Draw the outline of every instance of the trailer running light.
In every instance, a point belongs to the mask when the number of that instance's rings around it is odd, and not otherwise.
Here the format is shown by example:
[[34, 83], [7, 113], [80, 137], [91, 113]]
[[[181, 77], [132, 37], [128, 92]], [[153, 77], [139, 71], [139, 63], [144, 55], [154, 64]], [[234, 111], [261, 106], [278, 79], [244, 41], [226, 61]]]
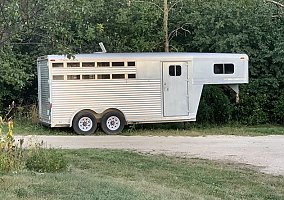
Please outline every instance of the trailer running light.
[[244, 60], [245, 60], [245, 57], [242, 57], [239, 59]]
[[55, 61], [55, 59], [51, 59], [50, 61]]

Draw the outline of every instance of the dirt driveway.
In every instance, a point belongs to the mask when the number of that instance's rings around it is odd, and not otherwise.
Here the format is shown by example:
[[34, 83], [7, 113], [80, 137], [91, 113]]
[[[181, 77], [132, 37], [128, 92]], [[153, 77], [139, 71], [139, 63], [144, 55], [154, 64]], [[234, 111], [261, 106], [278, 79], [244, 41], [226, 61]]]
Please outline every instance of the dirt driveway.
[[68, 149], [93, 148], [119, 149], [132, 150], [143, 152], [158, 154], [172, 155], [201, 158], [234, 162], [252, 165], [258, 167], [261, 172], [277, 175], [284, 175], [284, 136], [270, 136], [252, 137], [230, 136], [217, 136], [195, 137], [187, 137], [179, 136], [175, 137], [171, 136], [167, 137], [151, 136], [22, 136], [18, 136], [17, 139], [24, 138], [26, 142], [31, 137], [38, 141], [44, 141], [49, 147]]

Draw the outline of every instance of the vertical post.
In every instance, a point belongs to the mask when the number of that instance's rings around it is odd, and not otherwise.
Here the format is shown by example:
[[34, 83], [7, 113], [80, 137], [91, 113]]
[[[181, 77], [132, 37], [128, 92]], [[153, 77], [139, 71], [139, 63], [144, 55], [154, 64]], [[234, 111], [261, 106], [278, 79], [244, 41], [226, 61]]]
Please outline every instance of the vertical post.
[[165, 52], [169, 52], [169, 42], [168, 27], [169, 10], [168, 4], [168, 0], [164, 0], [164, 6], [163, 13], [164, 11], [163, 15], [164, 14], [163, 22], [164, 38], [165, 42], [164, 40], [164, 47]]

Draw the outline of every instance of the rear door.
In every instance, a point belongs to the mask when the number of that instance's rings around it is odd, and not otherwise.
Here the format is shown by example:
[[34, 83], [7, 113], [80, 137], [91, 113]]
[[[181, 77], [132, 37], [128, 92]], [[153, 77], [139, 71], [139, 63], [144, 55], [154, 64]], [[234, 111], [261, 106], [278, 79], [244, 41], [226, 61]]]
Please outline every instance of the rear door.
[[37, 64], [38, 76], [38, 95], [39, 113], [39, 117], [41, 122], [50, 123], [50, 97], [49, 78], [49, 73], [48, 60], [39, 60]]

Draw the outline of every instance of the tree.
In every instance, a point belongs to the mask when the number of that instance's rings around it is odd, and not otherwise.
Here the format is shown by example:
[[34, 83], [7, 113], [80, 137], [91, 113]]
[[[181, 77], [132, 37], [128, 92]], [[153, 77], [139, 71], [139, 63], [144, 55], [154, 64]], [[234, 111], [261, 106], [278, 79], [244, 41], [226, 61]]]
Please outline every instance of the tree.
[[[36, 58], [41, 55], [55, 54], [91, 53], [100, 50], [97, 44], [103, 42], [109, 52], [145, 52], [169, 51], [202, 52], [230, 52], [247, 53], [250, 58], [250, 84], [241, 86], [241, 103], [238, 107], [233, 104], [223, 105], [230, 114], [223, 113], [231, 119], [238, 118], [245, 123], [251, 123], [284, 122], [284, 103], [283, 99], [284, 89], [284, 27], [283, 0], [238, 0], [234, 1], [228, 0], [219, 1], [217, 0], [201, 1], [187, 0], [118, 0], [79, 0], [70, 2], [58, 0], [2, 0], [0, 6], [0, 96], [1, 102], [9, 102], [16, 99], [29, 99], [36, 98], [37, 92], [36, 67]], [[229, 96], [224, 93], [220, 94], [220, 90], [208, 86], [203, 104], [207, 102], [206, 98], [212, 98], [216, 96], [228, 103]], [[207, 118], [222, 120], [220, 115]], [[210, 101], [206, 108], [211, 108]], [[216, 100], [217, 104], [224, 102]]]
[[157, 8], [157, 10], [161, 12], [163, 15], [163, 25], [162, 29], [163, 31], [163, 35], [164, 51], [166, 52], [170, 52], [170, 42], [173, 37], [174, 37], [174, 33], [176, 33], [179, 31], [177, 30], [187, 31], [183, 26], [177, 27], [176, 27], [169, 33], [170, 13], [172, 11], [176, 9], [177, 9], [177, 4], [182, 3], [182, 0], [175, 0], [171, 1], [167, 0], [163, 0], [163, 4], [162, 5], [158, 4], [161, 2], [157, 1], [137, 1], [135, 0], [131, 1], [132, 0], [128, 1], [128, 3], [129, 7], [132, 3], [139, 3], [148, 4], [152, 5]]
[[17, 35], [20, 31], [22, 26], [20, 22], [19, 5], [17, 0], [2, 0], [0, 6], [0, 48], [4, 46], [5, 44], [13, 38], [17, 37]]
[[164, 35], [165, 39], [164, 37], [165, 52], [169, 52], [170, 51], [169, 46], [170, 46], [169, 41], [168, 27], [169, 19], [169, 11], [168, 0], [164, 0], [164, 4], [163, 15], [164, 16], [163, 19], [163, 27]]
[[273, 0], [266, 0], [266, 1], [274, 4], [282, 8], [284, 8], [284, 4], [281, 3]]

